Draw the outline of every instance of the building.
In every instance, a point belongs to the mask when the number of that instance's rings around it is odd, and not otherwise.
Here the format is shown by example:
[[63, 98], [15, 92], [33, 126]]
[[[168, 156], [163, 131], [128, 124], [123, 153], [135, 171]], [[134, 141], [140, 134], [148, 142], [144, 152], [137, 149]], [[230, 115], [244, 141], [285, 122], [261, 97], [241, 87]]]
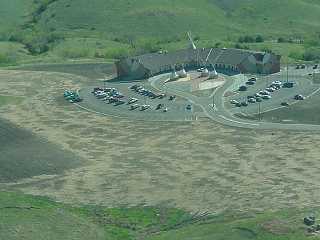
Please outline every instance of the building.
[[258, 52], [239, 49], [226, 48], [220, 49], [216, 48], [212, 49], [199, 49], [189, 48], [167, 53], [168, 52], [151, 53], [119, 60], [116, 64], [118, 77], [120, 78], [133, 79], [144, 79], [156, 75], [178, 69], [183, 67], [187, 69], [195, 69], [201, 67], [206, 67], [212, 65], [219, 71], [225, 71], [237, 73], [268, 74], [276, 73], [280, 71], [280, 62], [281, 56], [270, 53]]

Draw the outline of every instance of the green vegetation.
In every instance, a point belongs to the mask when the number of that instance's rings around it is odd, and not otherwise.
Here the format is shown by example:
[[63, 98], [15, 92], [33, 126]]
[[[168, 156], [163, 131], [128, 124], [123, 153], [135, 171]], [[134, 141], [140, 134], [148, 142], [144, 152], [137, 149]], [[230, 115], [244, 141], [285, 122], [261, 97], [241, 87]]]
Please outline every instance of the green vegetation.
[[[274, 213], [241, 214], [233, 215], [229, 213], [213, 216], [202, 214], [190, 214], [178, 209], [161, 207], [145, 207], [145, 206], [109, 208], [94, 206], [72, 206], [55, 202], [44, 197], [33, 196], [10, 192], [0, 192], [0, 238], [9, 240], [22, 239], [104, 239], [119, 240], [127, 239], [168, 240], [173, 239], [177, 240], [188, 239], [226, 239], [230, 240], [235, 239], [240, 240], [244, 239], [271, 240], [299, 240], [310, 239], [302, 220], [304, 216], [310, 212], [292, 209]], [[320, 213], [316, 209], [311, 212], [316, 215]]]
[[142, 0], [130, 2], [126, 0], [92, 0], [89, 5], [86, 0], [69, 1], [53, 0], [0, 0], [0, 18], [4, 20], [0, 28], [0, 41], [6, 42], [10, 41], [14, 44], [23, 46], [22, 50], [12, 48], [9, 55], [2, 52], [7, 49], [0, 45], [0, 65], [12, 65], [24, 62], [51, 62], [64, 61], [70, 59], [115, 59], [134, 54], [157, 51], [161, 49], [173, 50], [187, 46], [186, 31], [191, 30], [199, 47], [223, 46], [272, 51], [276, 53], [281, 53], [291, 61], [314, 61], [319, 60], [319, 28], [318, 13], [320, 9], [320, 3], [316, 1], [304, 0], [291, 0], [279, 1], [275, 0], [243, 1], [228, 0], [172, 1], [150, 1]]
[[23, 97], [10, 96], [6, 96], [0, 95], [0, 107], [8, 104], [19, 104], [23, 99]]

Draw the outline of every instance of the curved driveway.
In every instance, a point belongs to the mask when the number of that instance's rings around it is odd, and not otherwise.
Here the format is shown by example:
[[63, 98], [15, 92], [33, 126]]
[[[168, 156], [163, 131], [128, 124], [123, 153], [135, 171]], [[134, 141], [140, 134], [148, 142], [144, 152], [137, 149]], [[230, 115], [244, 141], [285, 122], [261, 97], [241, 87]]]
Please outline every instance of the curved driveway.
[[315, 131], [320, 131], [320, 125], [298, 124], [287, 124], [264, 122], [260, 122], [241, 119], [234, 117], [230, 112], [225, 109], [223, 97], [225, 92], [231, 87], [234, 81], [234, 77], [227, 77], [226, 83], [215, 91], [214, 95], [215, 99], [215, 108], [208, 104], [208, 99], [205, 100], [193, 95], [193, 94], [176, 89], [170, 88], [165, 88], [165, 82], [169, 80], [168, 74], [163, 74], [150, 78], [149, 80], [152, 86], [157, 89], [162, 91], [166, 91], [189, 100], [192, 104], [199, 106], [203, 111], [207, 117], [219, 123], [230, 126], [235, 127], [252, 129], [283, 130]]

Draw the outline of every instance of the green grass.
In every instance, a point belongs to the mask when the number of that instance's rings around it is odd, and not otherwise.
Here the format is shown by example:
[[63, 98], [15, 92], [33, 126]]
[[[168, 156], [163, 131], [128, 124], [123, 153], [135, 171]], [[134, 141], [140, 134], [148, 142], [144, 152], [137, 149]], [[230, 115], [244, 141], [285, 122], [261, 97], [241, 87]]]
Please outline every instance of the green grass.
[[0, 3], [0, 17], [1, 21], [0, 28], [0, 39], [5, 40], [10, 36], [11, 32], [16, 29], [27, 20], [27, 15], [32, 11], [33, 5], [33, 1], [19, 0], [1, 0]]
[[301, 222], [304, 216], [311, 213], [317, 216], [320, 212], [316, 209], [307, 210], [289, 209], [278, 212], [254, 213], [245, 213], [237, 214], [227, 213], [203, 218], [199, 221], [190, 221], [192, 215], [179, 209], [160, 207], [142, 207], [144, 206], [109, 208], [98, 206], [72, 206], [55, 202], [47, 198], [11, 192], [0, 192], [0, 239], [15, 240], [22, 239], [91, 239], [130, 240], [141, 239], [152, 240], [173, 239], [177, 240], [214, 239], [243, 240], [247, 239], [266, 240], [295, 240], [314, 239], [306, 235], [306, 226]]
[[[260, 34], [268, 41], [262, 44], [244, 44], [251, 48], [258, 50], [269, 49], [286, 56], [285, 61], [294, 61], [301, 58], [308, 44], [277, 44], [273, 42], [279, 37], [298, 39], [311, 40], [316, 44], [319, 40], [318, 31], [320, 24], [318, 20], [318, 14], [320, 10], [320, 2], [313, 0], [264, 0], [254, 1], [244, 0], [240, 1], [230, 0], [204, 0], [194, 1], [190, 0], [162, 1], [139, 0], [135, 1], [119, 0], [92, 0], [89, 5], [87, 0], [67, 1], [56, 0], [52, 3], [38, 16], [30, 29], [31, 25], [21, 34], [21, 26], [31, 20], [31, 16], [43, 0], [39, 1], [25, 0], [0, 0], [0, 18], [4, 24], [0, 25], [0, 40], [6, 41], [12, 33], [19, 33], [24, 41], [39, 44], [44, 35], [56, 34], [64, 38], [49, 44], [49, 51], [37, 56], [31, 56], [22, 49], [11, 48], [10, 55], [18, 55], [15, 59], [17, 63], [38, 62], [42, 60], [49, 62], [57, 62], [69, 59], [89, 59], [116, 58], [130, 54], [139, 53], [140, 49], [148, 51], [152, 49], [164, 48], [170, 50], [187, 47], [188, 43], [186, 39], [186, 31], [192, 30], [194, 36], [200, 38], [197, 44], [201, 47], [213, 46], [218, 42], [227, 47], [232, 47], [240, 36], [248, 35], [253, 36]], [[3, 61], [4, 48], [0, 45], [0, 55]], [[1, 65], [15, 64], [15, 60]], [[130, 43], [136, 45], [135, 49], [131, 48]]]
[[4, 96], [0, 95], [0, 107], [8, 104], [18, 104], [23, 101], [23, 97], [9, 96]]

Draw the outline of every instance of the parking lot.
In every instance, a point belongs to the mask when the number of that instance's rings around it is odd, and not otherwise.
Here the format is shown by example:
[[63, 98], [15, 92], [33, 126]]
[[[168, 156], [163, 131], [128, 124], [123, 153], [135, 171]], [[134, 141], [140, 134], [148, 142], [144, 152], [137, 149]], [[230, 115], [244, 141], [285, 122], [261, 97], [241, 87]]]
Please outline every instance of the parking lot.
[[279, 74], [275, 75], [259, 77], [254, 81], [245, 83], [237, 87], [234, 95], [225, 98], [225, 105], [228, 110], [235, 114], [238, 113], [242, 113], [248, 115], [256, 114], [260, 112], [270, 111], [271, 110], [276, 109], [301, 102], [317, 90], [320, 86], [319, 84], [315, 84], [312, 80], [312, 78], [309, 74], [312, 68], [297, 69], [290, 67], [288, 73], [288, 79], [287, 76], [287, 71], [283, 71]]
[[100, 113], [112, 116], [141, 120], [162, 121], [178, 121], [191, 120], [195, 118], [199, 110], [185, 99], [156, 90], [146, 81], [140, 81], [142, 82], [128, 83], [106, 83], [102, 86], [95, 86], [88, 88], [81, 89], [79, 93], [82, 99], [81, 106]]

